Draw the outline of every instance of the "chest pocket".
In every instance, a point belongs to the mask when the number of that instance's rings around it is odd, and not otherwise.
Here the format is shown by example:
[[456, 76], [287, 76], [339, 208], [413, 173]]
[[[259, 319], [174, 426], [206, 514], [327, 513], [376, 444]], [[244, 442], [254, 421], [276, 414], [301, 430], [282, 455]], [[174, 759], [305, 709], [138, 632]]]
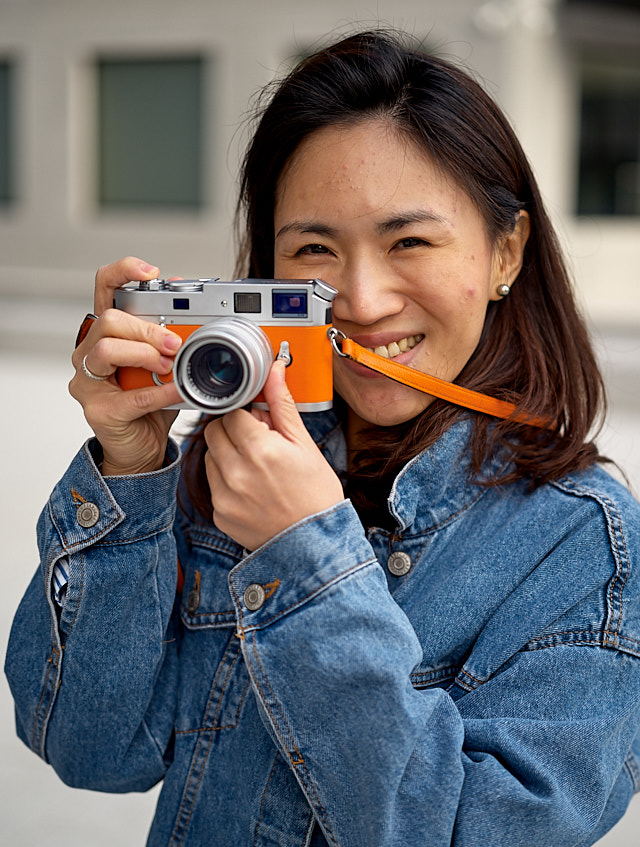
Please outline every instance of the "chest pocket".
[[228, 587], [228, 573], [242, 557], [243, 552], [241, 547], [219, 531], [213, 525], [209, 527], [196, 526], [189, 529], [189, 555], [185, 562], [181, 558], [184, 580], [180, 610], [182, 623], [189, 630], [208, 628], [233, 628], [235, 624], [235, 614]]

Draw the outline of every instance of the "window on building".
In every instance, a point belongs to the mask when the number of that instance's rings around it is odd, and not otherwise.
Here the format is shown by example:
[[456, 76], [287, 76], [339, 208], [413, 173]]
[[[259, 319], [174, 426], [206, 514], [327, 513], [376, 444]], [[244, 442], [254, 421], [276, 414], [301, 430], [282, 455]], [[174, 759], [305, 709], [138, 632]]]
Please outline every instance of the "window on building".
[[11, 102], [12, 88], [12, 67], [9, 61], [0, 61], [0, 204], [8, 204], [13, 198], [11, 133], [12, 129], [12, 106]]
[[578, 186], [576, 194], [576, 210], [579, 215], [640, 216], [640, 0], [560, 0], [557, 7], [561, 33], [574, 56], [579, 76], [580, 106], [578, 164]]
[[613, 56], [583, 60], [581, 71], [581, 90], [580, 153], [577, 212], [582, 215], [640, 215], [640, 61], [626, 63]]
[[628, 9], [633, 10], [637, 10], [640, 4], [638, 0], [565, 0], [567, 6], [579, 8], [588, 8], [592, 7], [604, 9], [618, 9], [623, 10]]
[[98, 196], [100, 207], [107, 209], [137, 208], [196, 209], [203, 204], [203, 81], [204, 63], [200, 57], [158, 59], [135, 59], [129, 60], [105, 58], [98, 62]]

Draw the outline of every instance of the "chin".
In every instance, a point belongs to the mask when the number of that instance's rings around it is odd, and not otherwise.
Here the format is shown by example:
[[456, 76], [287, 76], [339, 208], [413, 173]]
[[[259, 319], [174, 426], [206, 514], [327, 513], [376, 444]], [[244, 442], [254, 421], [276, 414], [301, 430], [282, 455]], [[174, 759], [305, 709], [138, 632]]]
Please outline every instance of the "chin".
[[342, 391], [336, 386], [337, 391], [350, 409], [359, 419], [367, 424], [382, 427], [390, 427], [407, 422], [419, 415], [433, 402], [433, 398], [414, 389], [395, 384], [391, 386], [392, 391], [368, 392]]
[[369, 415], [363, 415], [354, 410], [362, 420], [371, 425], [381, 427], [391, 427], [405, 423], [420, 415], [425, 407], [409, 411], [385, 414]]

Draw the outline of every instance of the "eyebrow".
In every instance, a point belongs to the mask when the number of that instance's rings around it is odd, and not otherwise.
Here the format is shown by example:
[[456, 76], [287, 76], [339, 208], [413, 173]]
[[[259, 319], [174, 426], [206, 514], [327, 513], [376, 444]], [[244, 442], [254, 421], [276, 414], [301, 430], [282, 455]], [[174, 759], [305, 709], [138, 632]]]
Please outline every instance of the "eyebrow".
[[277, 232], [275, 237], [277, 238], [290, 232], [296, 232], [302, 234], [315, 234], [330, 237], [337, 237], [337, 230], [329, 225], [316, 221], [308, 220], [310, 221], [293, 221], [286, 224]]
[[[434, 223], [451, 228], [452, 224], [447, 218], [428, 210], [419, 209], [406, 212], [401, 212], [376, 224], [376, 231], [381, 235], [394, 232], [416, 223]], [[338, 233], [337, 229], [329, 225], [316, 220], [300, 220], [287, 223], [277, 232], [276, 238], [291, 232], [320, 235], [331, 238], [337, 237]]]
[[385, 234], [399, 230], [409, 225], [417, 223], [435, 223], [451, 228], [452, 224], [447, 218], [429, 210], [419, 209], [401, 213], [381, 222], [375, 226], [379, 234]]

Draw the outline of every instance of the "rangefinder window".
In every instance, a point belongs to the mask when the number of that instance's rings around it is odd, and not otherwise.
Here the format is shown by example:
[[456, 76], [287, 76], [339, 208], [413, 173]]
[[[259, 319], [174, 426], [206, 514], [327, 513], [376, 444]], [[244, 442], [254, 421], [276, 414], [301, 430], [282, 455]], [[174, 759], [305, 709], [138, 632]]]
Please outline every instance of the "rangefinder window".
[[261, 292], [234, 292], [234, 309], [235, 313], [248, 314], [259, 314], [261, 311]]
[[174, 310], [189, 310], [190, 304], [189, 298], [173, 298], [173, 306]]
[[307, 304], [307, 291], [273, 291], [273, 317], [282, 317], [293, 316], [303, 318], [308, 317]]

